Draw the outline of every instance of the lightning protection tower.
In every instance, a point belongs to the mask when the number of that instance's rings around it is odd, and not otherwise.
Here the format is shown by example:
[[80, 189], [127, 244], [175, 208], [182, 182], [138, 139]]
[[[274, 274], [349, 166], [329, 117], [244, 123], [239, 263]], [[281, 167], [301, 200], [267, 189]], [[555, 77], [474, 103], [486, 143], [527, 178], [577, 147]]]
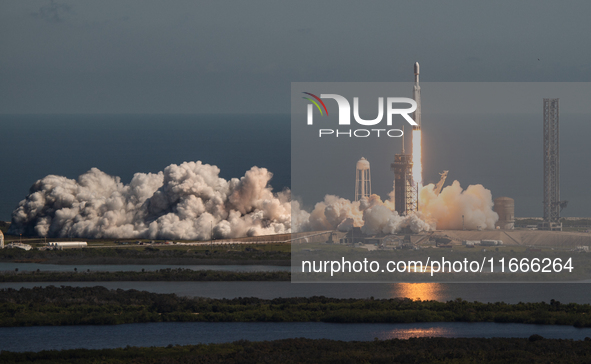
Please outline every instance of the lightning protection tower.
[[561, 230], [561, 224], [559, 223], [561, 206], [560, 193], [559, 158], [559, 99], [553, 99], [545, 98], [543, 101], [543, 158], [544, 178], [543, 185], [543, 215], [544, 221], [541, 227], [546, 230]]

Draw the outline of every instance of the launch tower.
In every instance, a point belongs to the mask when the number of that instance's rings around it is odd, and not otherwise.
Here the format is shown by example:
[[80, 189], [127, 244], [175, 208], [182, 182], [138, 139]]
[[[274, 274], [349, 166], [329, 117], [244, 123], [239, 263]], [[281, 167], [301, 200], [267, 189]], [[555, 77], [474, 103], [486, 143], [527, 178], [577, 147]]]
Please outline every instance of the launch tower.
[[394, 184], [395, 194], [395, 209], [400, 215], [404, 216], [414, 211], [418, 211], [418, 191], [413, 182], [412, 171], [413, 162], [412, 161], [412, 155], [402, 153], [404, 154], [396, 154], [395, 159], [391, 166], [395, 176]]

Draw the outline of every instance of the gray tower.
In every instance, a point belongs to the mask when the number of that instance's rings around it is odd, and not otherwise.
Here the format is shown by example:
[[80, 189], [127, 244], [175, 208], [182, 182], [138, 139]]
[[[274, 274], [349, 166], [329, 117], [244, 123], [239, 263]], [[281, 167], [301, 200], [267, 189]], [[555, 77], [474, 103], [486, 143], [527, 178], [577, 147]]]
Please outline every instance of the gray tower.
[[417, 185], [413, 183], [412, 170], [413, 164], [412, 159], [412, 155], [408, 154], [395, 154], [395, 159], [393, 163], [391, 163], [391, 168], [395, 176], [394, 184], [395, 192], [394, 196], [395, 200], [395, 209], [402, 217], [414, 212], [418, 211], [418, 192]]
[[561, 204], [560, 197], [559, 152], [559, 99], [551, 99], [545, 98], [543, 101], [543, 158], [544, 172], [543, 195], [543, 217], [544, 221], [540, 227], [545, 230], [562, 230], [562, 225], [559, 221], [561, 208], [565, 206], [566, 202]]

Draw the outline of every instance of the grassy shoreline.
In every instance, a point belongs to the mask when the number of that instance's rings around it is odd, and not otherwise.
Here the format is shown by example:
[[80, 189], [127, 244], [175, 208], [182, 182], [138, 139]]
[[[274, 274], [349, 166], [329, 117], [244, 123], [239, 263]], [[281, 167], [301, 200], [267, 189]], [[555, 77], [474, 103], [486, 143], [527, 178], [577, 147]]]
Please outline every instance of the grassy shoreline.
[[155, 258], [133, 259], [114, 257], [108, 257], [104, 258], [98, 257], [96, 258], [90, 258], [72, 259], [68, 258], [38, 259], [20, 259], [0, 261], [0, 262], [23, 263], [51, 264], [62, 265], [164, 265], [162, 266], [171, 265], [261, 265], [284, 266], [290, 266], [290, 260], [250, 259], [233, 260], [223, 259], [213, 259], [173, 258], [169, 259]]
[[167, 246], [134, 246], [112, 247], [92, 247], [80, 249], [50, 250], [43, 250], [0, 249], [0, 262], [31, 262], [49, 264], [157, 264], [192, 265], [279, 265], [290, 266], [291, 249], [289, 244], [251, 244], [249, 245], [219, 246], [183, 246], [179, 245]]
[[179, 268], [175, 269], [167, 268], [154, 271], [137, 272], [133, 271], [111, 272], [27, 272], [4, 274], [0, 274], [0, 282], [86, 282], [91, 281], [95, 282], [108, 281], [290, 281], [291, 273], [283, 271], [270, 272], [266, 271], [260, 272], [242, 272], [207, 270], [195, 270]]

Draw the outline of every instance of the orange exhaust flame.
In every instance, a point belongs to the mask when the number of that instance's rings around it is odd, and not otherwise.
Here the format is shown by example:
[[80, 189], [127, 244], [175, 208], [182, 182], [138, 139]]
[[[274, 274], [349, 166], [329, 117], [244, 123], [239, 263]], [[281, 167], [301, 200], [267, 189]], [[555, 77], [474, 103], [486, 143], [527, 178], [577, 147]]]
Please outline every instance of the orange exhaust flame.
[[422, 144], [421, 140], [422, 138], [420, 129], [412, 130], [412, 158], [413, 164], [412, 171], [413, 181], [418, 185], [419, 192], [421, 188], [423, 180], [422, 175]]

